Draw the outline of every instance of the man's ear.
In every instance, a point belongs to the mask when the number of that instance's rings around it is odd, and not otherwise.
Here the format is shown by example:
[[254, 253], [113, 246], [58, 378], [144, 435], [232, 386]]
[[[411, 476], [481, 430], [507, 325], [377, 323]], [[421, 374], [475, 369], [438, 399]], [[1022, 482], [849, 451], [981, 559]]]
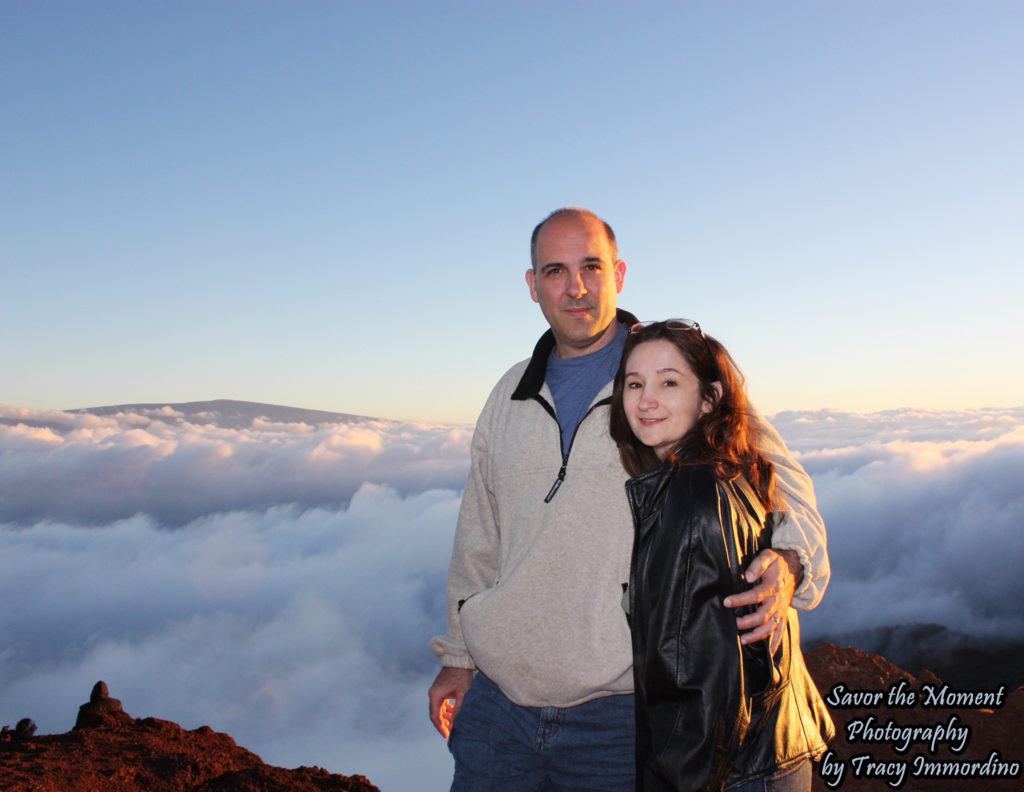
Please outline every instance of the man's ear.
[[535, 271], [532, 267], [526, 270], [525, 277], [530, 291], [531, 297], [534, 302], [539, 302], [539, 300], [536, 291], [536, 275]]
[[624, 279], [627, 268], [626, 263], [621, 259], [615, 262], [614, 270], [616, 285], [616, 292], [621, 293], [624, 283]]
[[701, 406], [701, 415], [711, 412], [721, 399], [723, 392], [723, 387], [720, 381], [716, 381], [710, 384], [715, 395], [713, 402], [707, 399], [704, 400]]

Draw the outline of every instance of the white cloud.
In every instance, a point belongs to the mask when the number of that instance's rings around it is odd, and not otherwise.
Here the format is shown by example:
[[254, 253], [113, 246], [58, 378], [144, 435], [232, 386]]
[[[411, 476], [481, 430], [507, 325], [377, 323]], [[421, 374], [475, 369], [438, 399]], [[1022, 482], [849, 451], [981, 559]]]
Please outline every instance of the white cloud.
[[[239, 429], [149, 413], [99, 416], [0, 408], [0, 597], [9, 606], [0, 625], [0, 724], [32, 716], [43, 732], [67, 731], [95, 681], [103, 678], [132, 715], [173, 719], [189, 729], [207, 723], [276, 765], [322, 765], [336, 772], [365, 774], [388, 791], [446, 789], [452, 768], [443, 743], [426, 720], [426, 689], [437, 665], [425, 642], [444, 625], [444, 584], [461, 489], [468, 463], [468, 428], [383, 422], [319, 424], [264, 421]], [[834, 578], [823, 605], [803, 617], [805, 635], [912, 621], [935, 621], [968, 633], [1024, 632], [1021, 615], [1024, 507], [1024, 409], [959, 413], [786, 413], [774, 420], [814, 477], [829, 533]]]
[[[171, 531], [142, 516], [90, 528], [50, 522], [0, 530], [0, 557], [5, 559], [0, 591], [3, 601], [23, 603], [0, 625], [0, 722], [32, 716], [44, 733], [68, 730], [94, 682], [103, 678], [132, 715], [165, 717], [191, 728], [207, 723], [278, 765], [318, 764], [348, 774], [361, 771], [380, 783], [401, 773], [393, 765], [394, 752], [437, 753], [438, 778], [450, 773], [443, 743], [426, 720], [426, 687], [437, 669], [425, 643], [444, 621], [443, 586], [459, 498], [452, 490], [432, 490], [403, 497], [379, 485], [363, 485], [345, 509], [283, 507], [209, 515]], [[368, 744], [389, 745], [366, 767]]]
[[1024, 409], [948, 413], [909, 411], [859, 415], [837, 413], [785, 414], [775, 420], [814, 479], [820, 508], [828, 526], [834, 580], [821, 607], [803, 617], [805, 635], [826, 634], [910, 622], [932, 622], [975, 635], [1024, 634], [1024, 619], [1014, 605], [1024, 597], [1024, 583], [1017, 570], [1024, 561], [1024, 547], [1019, 538], [1024, 522], [1024, 496], [1019, 485], [1024, 478]]
[[179, 411], [153, 410], [144, 415], [131, 412], [105, 416], [78, 413], [34, 412], [23, 409], [0, 408], [0, 522], [31, 524], [46, 519], [88, 524], [103, 524], [142, 513], [165, 525], [180, 526], [208, 513], [290, 504], [342, 507], [364, 482], [384, 484], [406, 494], [436, 487], [458, 489], [464, 486], [470, 428], [435, 424], [403, 424], [381, 421], [311, 424], [257, 420], [242, 430], [184, 421]]

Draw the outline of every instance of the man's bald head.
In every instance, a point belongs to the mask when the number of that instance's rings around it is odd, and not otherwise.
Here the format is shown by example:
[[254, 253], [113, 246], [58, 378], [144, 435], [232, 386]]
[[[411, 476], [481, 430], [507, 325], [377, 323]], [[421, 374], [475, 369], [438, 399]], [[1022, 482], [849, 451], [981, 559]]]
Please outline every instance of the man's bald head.
[[585, 220], [590, 220], [600, 223], [604, 229], [612, 255], [613, 261], [618, 259], [618, 254], [616, 238], [611, 226], [601, 218], [587, 209], [576, 207], [563, 207], [552, 212], [539, 223], [534, 229], [531, 236], [531, 264], [535, 271], [538, 264], [537, 258], [538, 240], [544, 226], [551, 220], [569, 217]]

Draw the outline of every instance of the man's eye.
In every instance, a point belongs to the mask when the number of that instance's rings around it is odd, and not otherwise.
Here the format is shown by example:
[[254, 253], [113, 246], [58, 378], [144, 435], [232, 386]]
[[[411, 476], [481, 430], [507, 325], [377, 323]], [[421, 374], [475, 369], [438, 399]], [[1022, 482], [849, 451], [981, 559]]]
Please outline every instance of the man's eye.
[[551, 276], [557, 276], [562, 274], [562, 268], [558, 267], [551, 267], [545, 270], [545, 275], [550, 277]]

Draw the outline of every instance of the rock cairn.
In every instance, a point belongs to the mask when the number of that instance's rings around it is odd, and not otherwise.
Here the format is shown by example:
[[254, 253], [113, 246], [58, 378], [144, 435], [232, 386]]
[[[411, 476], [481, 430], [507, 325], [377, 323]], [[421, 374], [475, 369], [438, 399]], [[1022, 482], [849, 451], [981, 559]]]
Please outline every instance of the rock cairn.
[[79, 710], [74, 729], [96, 728], [102, 726], [110, 726], [133, 721], [130, 715], [124, 712], [121, 701], [110, 697], [107, 684], [99, 680], [93, 687], [90, 697], [90, 701], [82, 705]]

